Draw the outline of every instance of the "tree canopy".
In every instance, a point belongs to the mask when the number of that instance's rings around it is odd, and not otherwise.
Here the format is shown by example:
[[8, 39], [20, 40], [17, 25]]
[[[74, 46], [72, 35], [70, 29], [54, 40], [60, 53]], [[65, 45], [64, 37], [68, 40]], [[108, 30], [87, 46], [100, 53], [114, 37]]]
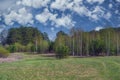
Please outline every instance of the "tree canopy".
[[[70, 34], [65, 33], [64, 31], [60, 31], [56, 34], [56, 38], [55, 41], [50, 41], [48, 36], [46, 32], [42, 33], [36, 28], [32, 27], [21, 27], [17, 28], [10, 28], [8, 31], [4, 30], [0, 35], [1, 40], [2, 38], [2, 43], [8, 45], [7, 48], [11, 52], [15, 52], [15, 51], [19, 52], [23, 51], [30, 52], [44, 53], [49, 52], [55, 52], [61, 54], [77, 56], [98, 56], [102, 55], [105, 56], [116, 55], [120, 55], [120, 28], [112, 28], [108, 27], [99, 31], [94, 31], [86, 32], [80, 28], [73, 28], [70, 30]], [[7, 33], [7, 35], [5, 34], [3, 33]], [[66, 52], [68, 53], [63, 53]], [[63, 48], [65, 49], [62, 49]]]

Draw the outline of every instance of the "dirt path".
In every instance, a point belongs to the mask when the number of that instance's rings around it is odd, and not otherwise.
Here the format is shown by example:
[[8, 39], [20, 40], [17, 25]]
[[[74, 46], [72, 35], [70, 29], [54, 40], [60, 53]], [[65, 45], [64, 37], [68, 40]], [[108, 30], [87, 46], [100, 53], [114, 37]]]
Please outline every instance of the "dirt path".
[[16, 53], [12, 53], [6, 58], [0, 58], [0, 63], [11, 62], [17, 61], [23, 58], [24, 57], [20, 54]]

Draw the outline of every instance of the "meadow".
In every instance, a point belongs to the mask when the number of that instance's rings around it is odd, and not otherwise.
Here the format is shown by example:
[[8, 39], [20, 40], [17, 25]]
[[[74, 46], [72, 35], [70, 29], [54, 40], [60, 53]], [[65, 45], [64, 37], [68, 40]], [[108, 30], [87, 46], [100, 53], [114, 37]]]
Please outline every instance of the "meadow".
[[17, 61], [8, 63], [1, 63], [0, 66], [0, 80], [120, 80], [120, 58], [119, 56], [103, 57], [99, 57], [81, 58], [71, 57], [64, 59], [60, 59], [60, 60], [53, 57], [48, 57], [41, 55], [32, 55], [22, 54], [24, 58]]

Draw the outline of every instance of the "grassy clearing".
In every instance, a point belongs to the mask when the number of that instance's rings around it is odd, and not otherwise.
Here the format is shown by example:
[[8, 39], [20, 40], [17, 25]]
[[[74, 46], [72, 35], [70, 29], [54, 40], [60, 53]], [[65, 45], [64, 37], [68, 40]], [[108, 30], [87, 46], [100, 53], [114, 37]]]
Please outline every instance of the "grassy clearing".
[[55, 58], [49, 57], [43, 57], [39, 55], [38, 56], [34, 55], [35, 56], [28, 55], [24, 55], [25, 58], [23, 60], [15, 62], [10, 63], [6, 63], [0, 64], [0, 80], [120, 80], [120, 75], [119, 77], [120, 71], [120, 57], [106, 57], [88, 58], [71, 58], [60, 60], [56, 60]]

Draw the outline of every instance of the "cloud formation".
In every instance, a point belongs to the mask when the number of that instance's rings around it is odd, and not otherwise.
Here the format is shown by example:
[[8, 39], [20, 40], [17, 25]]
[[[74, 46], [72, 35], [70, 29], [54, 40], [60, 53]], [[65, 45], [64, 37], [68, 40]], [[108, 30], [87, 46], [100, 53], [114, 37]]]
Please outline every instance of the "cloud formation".
[[87, 2], [91, 3], [89, 4], [97, 3], [101, 4], [105, 1], [103, 0], [87, 0]]
[[99, 31], [104, 28], [99, 26], [95, 28], [95, 31]]
[[[47, 22], [50, 22], [52, 26], [58, 27], [62, 26], [68, 28], [68, 29], [74, 26], [78, 22], [75, 22], [73, 18], [74, 14], [77, 14], [79, 16], [86, 17], [90, 20], [93, 21], [97, 21], [102, 19], [109, 20], [114, 15], [104, 6], [102, 5], [104, 4], [106, 0], [3, 0], [5, 1], [1, 1], [0, 6], [0, 15], [5, 19], [3, 19], [6, 25], [14, 25], [16, 23], [24, 25], [30, 24], [34, 24], [35, 20], [42, 24], [47, 25]], [[108, 6], [111, 10], [114, 6], [116, 6], [111, 3], [105, 6]], [[119, 10], [115, 10], [114, 12], [115, 14], [119, 14]], [[115, 0], [118, 2], [120, 2], [120, 0]], [[70, 11], [67, 13], [65, 12]], [[61, 17], [60, 15], [61, 13]]]
[[50, 1], [51, 0], [22, 0], [17, 2], [18, 5], [22, 5], [35, 8], [38, 8], [47, 6]]
[[7, 15], [4, 16], [5, 20], [5, 23], [8, 25], [13, 25], [14, 23], [15, 22], [16, 22], [23, 25], [31, 23], [30, 24], [34, 23], [33, 22], [32, 18], [33, 18], [32, 14], [27, 12], [26, 8], [22, 8], [17, 11], [19, 12], [12, 11]]
[[63, 26], [67, 28], [70, 28], [74, 26], [74, 20], [73, 22], [70, 15], [63, 16], [59, 18], [57, 18], [58, 16], [58, 14], [53, 14], [50, 12], [49, 11], [46, 7], [43, 12], [39, 14], [37, 14], [35, 18], [37, 19], [35, 20], [37, 20], [41, 23], [45, 24], [46, 26], [47, 21], [51, 21], [53, 26], [54, 24], [56, 27]]

